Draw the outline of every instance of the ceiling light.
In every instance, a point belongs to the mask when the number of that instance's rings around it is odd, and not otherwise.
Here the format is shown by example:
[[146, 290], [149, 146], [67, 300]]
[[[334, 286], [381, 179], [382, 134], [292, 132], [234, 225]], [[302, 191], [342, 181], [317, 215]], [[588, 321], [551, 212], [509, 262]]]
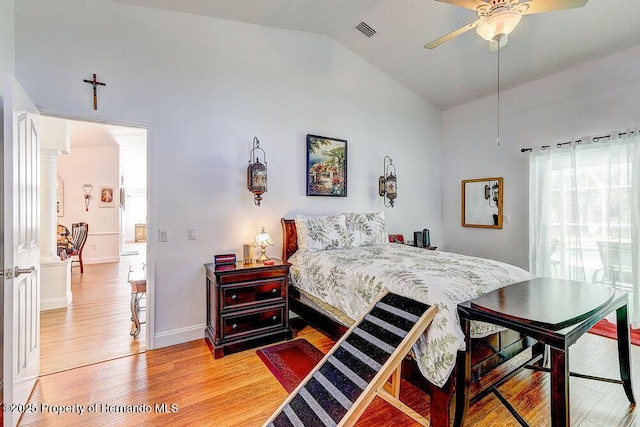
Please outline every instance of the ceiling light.
[[520, 21], [522, 15], [519, 11], [513, 10], [509, 10], [505, 8], [499, 8], [477, 26], [476, 31], [482, 38], [488, 41], [498, 41], [503, 36], [510, 34], [515, 28]]

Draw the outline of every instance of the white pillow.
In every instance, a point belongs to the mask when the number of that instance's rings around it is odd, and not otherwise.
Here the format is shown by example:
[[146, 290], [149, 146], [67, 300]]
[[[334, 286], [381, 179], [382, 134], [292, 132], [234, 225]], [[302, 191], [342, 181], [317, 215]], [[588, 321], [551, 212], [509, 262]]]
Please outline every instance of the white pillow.
[[346, 213], [346, 226], [352, 238], [351, 245], [352, 247], [384, 244], [388, 243], [388, 239], [386, 223], [384, 212], [371, 213]]
[[332, 216], [314, 216], [296, 215], [295, 220], [299, 250], [312, 252], [333, 249], [338, 249], [351, 247], [351, 243], [346, 225], [346, 218], [344, 214]]

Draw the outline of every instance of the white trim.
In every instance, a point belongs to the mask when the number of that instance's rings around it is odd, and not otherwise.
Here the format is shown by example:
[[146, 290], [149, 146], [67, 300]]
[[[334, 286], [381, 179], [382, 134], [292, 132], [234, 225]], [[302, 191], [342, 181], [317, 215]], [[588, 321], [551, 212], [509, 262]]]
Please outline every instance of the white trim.
[[119, 235], [119, 232], [117, 231], [112, 231], [108, 232], [89, 232], [88, 235], [89, 236], [109, 235]]
[[146, 246], [147, 252], [146, 256], [147, 268], [147, 331], [146, 342], [148, 351], [156, 348], [155, 339], [155, 286], [155, 258], [157, 239], [150, 238], [150, 231], [156, 229], [156, 186], [155, 173], [156, 169], [155, 154], [155, 129], [150, 123], [147, 127], [147, 234], [148, 232]]
[[166, 347], [191, 341], [204, 339], [205, 324], [198, 325], [160, 333], [155, 336], [155, 340], [156, 348]]
[[[92, 264], [111, 263], [120, 262], [120, 256], [110, 256], [110, 257], [88, 258], [87, 259], [83, 258], [83, 264]], [[75, 264], [73, 268], [77, 267]]]
[[41, 306], [40, 310], [43, 311], [63, 308], [67, 308], [71, 304], [72, 300], [72, 293], [68, 291], [66, 297], [53, 298], [44, 300], [41, 300]]
[[[41, 114], [63, 119], [76, 120], [141, 128], [145, 128], [147, 132], [147, 222], [148, 230], [155, 229], [156, 208], [155, 203], [155, 156], [153, 151], [155, 135], [153, 122], [140, 122], [132, 121], [128, 118], [110, 116], [106, 116], [100, 113], [89, 113], [82, 111], [67, 109], [39, 107]], [[152, 239], [147, 241], [147, 252], [146, 256], [147, 272], [147, 284], [146, 288], [147, 306], [146, 341], [146, 350], [155, 350], [155, 248], [156, 242]]]

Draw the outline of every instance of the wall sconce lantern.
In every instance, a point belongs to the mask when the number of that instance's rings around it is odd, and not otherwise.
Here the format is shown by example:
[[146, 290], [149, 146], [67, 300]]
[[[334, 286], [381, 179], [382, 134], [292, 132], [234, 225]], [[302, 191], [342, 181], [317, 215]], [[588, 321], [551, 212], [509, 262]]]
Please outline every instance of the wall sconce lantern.
[[[259, 206], [262, 199], [261, 195], [267, 191], [267, 168], [266, 155], [263, 149], [260, 148], [260, 143], [256, 136], [253, 140], [253, 147], [250, 153], [249, 165], [247, 169], [247, 187], [254, 195], [254, 201], [255, 205]], [[259, 155], [258, 151], [261, 151], [263, 156], [264, 164], [259, 162]], [[251, 162], [255, 159], [254, 163]]]
[[[397, 182], [396, 169], [394, 165], [392, 164], [392, 160], [389, 156], [385, 156], [384, 161], [384, 176], [379, 176], [379, 194], [381, 197], [385, 197], [384, 202], [385, 206], [394, 206], [394, 200], [397, 196]], [[386, 199], [390, 200], [388, 205]]]
[[484, 197], [489, 201], [489, 206], [492, 207], [498, 207], [499, 197], [499, 186], [497, 180], [492, 186], [486, 185], [485, 186], [485, 193]]

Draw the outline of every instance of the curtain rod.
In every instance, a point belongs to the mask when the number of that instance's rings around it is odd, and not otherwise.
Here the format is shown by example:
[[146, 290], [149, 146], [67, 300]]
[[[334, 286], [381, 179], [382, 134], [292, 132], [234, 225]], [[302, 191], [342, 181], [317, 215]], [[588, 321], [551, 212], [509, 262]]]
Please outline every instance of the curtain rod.
[[[576, 140], [559, 143], [556, 144], [556, 148], [561, 148], [566, 145], [570, 145], [574, 144], [577, 145], [581, 145], [583, 141], [581, 138]], [[615, 133], [605, 135], [592, 137], [588, 137], [591, 139], [591, 142], [598, 142], [602, 139], [611, 139], [612, 135], [615, 135]], [[618, 132], [617, 138], [627, 135], [639, 134], [640, 131], [629, 130], [626, 132]], [[521, 148], [522, 153], [528, 152], [532, 152], [534, 148], [528, 147], [530, 148]], [[543, 145], [539, 149], [544, 150], [551, 148], [551, 145]]]

